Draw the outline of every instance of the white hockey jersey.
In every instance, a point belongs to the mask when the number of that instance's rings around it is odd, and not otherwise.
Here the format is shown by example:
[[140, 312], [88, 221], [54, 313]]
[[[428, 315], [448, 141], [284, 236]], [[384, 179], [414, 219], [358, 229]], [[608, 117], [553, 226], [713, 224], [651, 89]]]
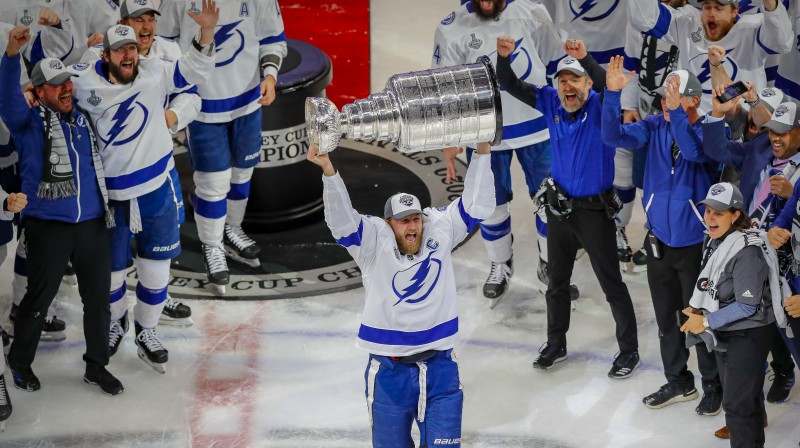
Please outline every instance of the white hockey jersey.
[[[21, 0], [8, 5], [8, 8], [0, 7], [0, 21], [30, 27], [32, 39], [23, 54], [25, 58], [34, 64], [43, 58], [50, 57], [58, 58], [68, 65], [77, 63], [87, 48], [88, 38], [94, 33], [103, 33], [116, 23], [119, 14], [113, 0]], [[44, 8], [50, 9], [60, 16], [62, 33], [53, 33], [45, 37], [41, 32], [47, 28], [38, 24], [39, 13]]]
[[646, 36], [631, 27], [626, 28], [626, 37], [624, 67], [627, 72], [636, 71], [636, 76], [622, 89], [621, 100], [622, 110], [637, 110], [642, 118], [661, 112], [660, 103], [661, 97], [653, 91], [662, 85], [670, 72], [676, 69], [679, 51], [677, 47], [662, 39], [657, 39], [651, 36]]
[[[206, 84], [198, 85], [198, 91], [202, 100], [201, 110], [197, 119], [206, 123], [222, 123], [249, 114], [259, 108], [261, 72], [260, 61], [265, 55], [275, 55], [282, 60], [287, 54], [286, 39], [279, 7], [276, 0], [221, 0], [216, 3], [220, 11], [220, 17], [215, 33], [215, 40], [217, 59], [214, 75]], [[198, 0], [162, 0], [157, 32], [161, 35], [178, 41], [183, 52], [191, 49], [191, 41], [198, 33], [199, 27], [186, 13], [193, 9], [197, 10], [202, 3]], [[277, 80], [277, 69], [270, 68], [267, 72]]]
[[[513, 37], [516, 41], [515, 49], [511, 56], [512, 68], [521, 80], [540, 86], [547, 84], [547, 68], [554, 72], [557, 61], [564, 56], [562, 39], [544, 7], [525, 0], [510, 0], [496, 21], [482, 21], [473, 11], [471, 2], [463, 5], [441, 21], [436, 30], [431, 67], [436, 68], [475, 62], [481, 56], [489, 56], [495, 65], [497, 57], [496, 44], [497, 38], [504, 35]], [[502, 143], [492, 150], [505, 150], [522, 147], [548, 140], [549, 136], [546, 123], [540, 112], [516, 99], [505, 91], [501, 91], [501, 100], [503, 108], [503, 126]]]
[[583, 40], [587, 49], [596, 61], [603, 66], [607, 64], [612, 56], [623, 55], [626, 35], [623, 31], [629, 26], [626, 8], [627, 0], [535, 0], [547, 8], [557, 27], [567, 33], [569, 38]]
[[344, 182], [339, 174], [329, 177], [323, 176], [325, 213], [326, 221], [336, 241], [347, 249], [361, 269], [366, 299], [356, 346], [373, 354], [389, 356], [406, 356], [431, 349], [446, 350], [454, 346], [458, 329], [457, 292], [451, 257], [451, 252], [478, 222], [491, 216], [495, 208], [494, 178], [491, 169], [491, 156], [475, 153], [467, 171], [462, 197], [445, 207], [423, 209], [422, 245], [417, 255], [400, 254], [392, 228], [381, 218], [358, 214], [352, 207]]
[[102, 70], [103, 61], [77, 64], [70, 67], [78, 75], [73, 78], [74, 94], [78, 105], [89, 113], [95, 128], [106, 177], [106, 184], [110, 200], [127, 200], [141, 196], [161, 186], [173, 165], [172, 158], [172, 141], [164, 116], [164, 101], [167, 96], [190, 85], [206, 82], [214, 67], [214, 56], [205, 56], [194, 48], [172, 64], [158, 58], [141, 58], [139, 62], [139, 74], [131, 84], [115, 84], [110, 82]]
[[[790, 97], [795, 101], [800, 101], [800, 1], [789, 2], [787, 9], [793, 28], [794, 44], [792, 49], [788, 53], [777, 55], [772, 55], [767, 58], [766, 66], [766, 70], [768, 85], [777, 87]], [[785, 4], [789, 0], [784, 0]]]
[[632, 26], [638, 30], [658, 38], [662, 38], [679, 48], [678, 68], [689, 70], [695, 74], [703, 86], [705, 95], [701, 98], [700, 110], [707, 112], [711, 110], [711, 81], [707, 49], [709, 45], [719, 45], [726, 49], [727, 53], [723, 65], [733, 81], [752, 81], [759, 89], [766, 86], [765, 60], [768, 55], [785, 53], [790, 50], [793, 42], [791, 27], [785, 7], [780, 3], [775, 11], [758, 14], [741, 16], [725, 37], [715, 42], [707, 40], [702, 23], [700, 10], [692, 8], [682, 8], [680, 13], [653, 0], [629, 2], [630, 21]]
[[[196, 86], [190, 85], [176, 93], [171, 95], [167, 100], [166, 108], [173, 111], [178, 118], [177, 122], [168, 130], [173, 134], [183, 129], [196, 118], [200, 110], [201, 102]], [[182, 55], [180, 48], [176, 42], [165, 39], [159, 36], [154, 36], [147, 55], [141, 56], [139, 58], [155, 58], [160, 59], [168, 63], [174, 63], [180, 59]], [[82, 57], [80, 62], [93, 63], [102, 58], [102, 43], [88, 48]]]

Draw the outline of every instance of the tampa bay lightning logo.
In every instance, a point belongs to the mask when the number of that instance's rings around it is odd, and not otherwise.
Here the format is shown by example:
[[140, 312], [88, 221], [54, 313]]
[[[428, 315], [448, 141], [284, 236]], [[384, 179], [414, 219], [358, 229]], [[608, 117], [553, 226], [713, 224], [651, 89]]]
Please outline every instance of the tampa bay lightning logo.
[[594, 22], [604, 19], [613, 13], [619, 4], [621, 0], [614, 0], [610, 7], [608, 8], [609, 0], [569, 0], [569, 6], [574, 16], [573, 21], [580, 19], [589, 22]]
[[100, 118], [97, 123], [101, 141], [105, 144], [106, 147], [124, 145], [134, 140], [141, 134], [145, 127], [148, 120], [149, 113], [146, 107], [136, 99], [141, 92], [137, 93], [125, 100], [108, 108]]
[[441, 260], [432, 257], [437, 251], [432, 251], [425, 259], [405, 270], [396, 273], [392, 280], [392, 288], [395, 294], [400, 299], [392, 306], [395, 306], [402, 302], [411, 303], [411, 304], [420, 302], [424, 300], [428, 297], [438, 281], [441, 271]]
[[455, 12], [452, 12], [451, 14], [441, 21], [441, 24], [443, 25], [447, 25], [452, 24], [455, 18]]
[[[701, 70], [697, 73], [697, 77], [703, 88], [703, 92], [706, 94], [711, 94], [710, 84], [711, 74], [707, 53], [701, 53], [690, 60], [688, 67], [694, 66], [698, 60], [703, 62], [700, 64]], [[721, 63], [732, 80], [733, 79], [737, 79], [739, 68], [735, 61], [726, 55], [725, 59]], [[726, 54], [730, 54], [736, 48], [726, 49]]]
[[[220, 67], [225, 66], [233, 62], [238, 55], [243, 51], [245, 43], [244, 36], [241, 31], [236, 28], [243, 20], [239, 21], [224, 25], [219, 26], [215, 33], [215, 43], [217, 58], [216, 67]], [[238, 48], [232, 51], [229, 50], [237, 46], [231, 38], [238, 35]], [[227, 55], [227, 59], [222, 60], [222, 54]], [[227, 46], [223, 47], [227, 42]]]
[[766, 98], [775, 96], [777, 94], [775, 90], [771, 88], [764, 88], [759, 94], [761, 97]]
[[714, 185], [710, 190], [711, 197], [712, 196], [716, 196], [720, 194], [725, 191], [725, 187], [720, 185]]
[[407, 195], [403, 195], [399, 198], [399, 202], [403, 205], [409, 207], [413, 204], [414, 200], [413, 196]]
[[788, 107], [785, 105], [780, 105], [774, 112], [775, 117], [780, 117], [784, 115], [784, 114], [788, 112]]

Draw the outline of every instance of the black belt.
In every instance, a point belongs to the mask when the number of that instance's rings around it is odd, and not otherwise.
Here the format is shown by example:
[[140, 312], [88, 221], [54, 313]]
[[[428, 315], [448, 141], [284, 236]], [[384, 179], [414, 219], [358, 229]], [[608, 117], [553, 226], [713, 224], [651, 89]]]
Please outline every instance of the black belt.
[[576, 197], [571, 198], [573, 208], [592, 209], [601, 210], [605, 208], [605, 205], [600, 195], [595, 195]]
[[388, 357], [394, 361], [404, 363], [414, 363], [426, 360], [434, 356], [438, 351], [432, 349], [411, 355], [400, 357]]

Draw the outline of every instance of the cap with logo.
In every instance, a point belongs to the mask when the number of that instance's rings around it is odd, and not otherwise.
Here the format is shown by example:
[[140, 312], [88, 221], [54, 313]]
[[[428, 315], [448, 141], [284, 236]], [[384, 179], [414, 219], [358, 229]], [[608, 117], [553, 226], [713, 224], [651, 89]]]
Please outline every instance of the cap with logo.
[[765, 87], [758, 92], [759, 97], [763, 104], [770, 112], [774, 112], [775, 109], [783, 102], [784, 96], [783, 92], [779, 89], [774, 87]]
[[31, 82], [34, 87], [38, 87], [46, 83], [52, 86], [59, 86], [76, 74], [70, 72], [64, 64], [59, 59], [53, 58], [46, 58], [39, 61], [34, 67], [31, 74]]
[[735, 185], [725, 182], [712, 185], [709, 190], [705, 199], [697, 204], [704, 204], [717, 211], [722, 211], [732, 209], [743, 210], [744, 204], [743, 197], [739, 189]]
[[120, 18], [124, 19], [131, 18], [137, 18], [146, 13], [151, 12], [157, 15], [161, 14], [155, 7], [151, 0], [123, 0], [120, 6]]
[[422, 210], [419, 199], [414, 195], [406, 193], [397, 193], [388, 199], [384, 208], [384, 218], [387, 219], [392, 218], [397, 219], [401, 219], [413, 214], [418, 214], [422, 212]]
[[567, 56], [569, 57], [564, 58], [558, 63], [556, 73], [556, 79], [562, 71], [568, 71], [578, 76], [588, 76], [588, 75], [580, 63], [574, 58]]
[[702, 96], [702, 85], [698, 79], [693, 73], [686, 70], [677, 70], [668, 74], [662, 86], [655, 89], [654, 92], [664, 97], [667, 83], [676, 77], [679, 79], [679, 92], [681, 96], [689, 96], [698, 97]]
[[[733, 5], [733, 6], [738, 8], [739, 6], [739, 0], [713, 0], [722, 5]], [[708, 0], [689, 0], [689, 2], [692, 6], [701, 7], [702, 7], [703, 2]]]
[[779, 134], [783, 134], [788, 132], [797, 127], [800, 127], [800, 111], [798, 111], [798, 103], [794, 102], [783, 102], [774, 110], [770, 121], [763, 126]]
[[132, 43], [138, 45], [139, 44], [136, 38], [136, 33], [130, 26], [122, 25], [115, 25], [106, 32], [103, 43], [103, 49], [117, 50], [124, 45]]

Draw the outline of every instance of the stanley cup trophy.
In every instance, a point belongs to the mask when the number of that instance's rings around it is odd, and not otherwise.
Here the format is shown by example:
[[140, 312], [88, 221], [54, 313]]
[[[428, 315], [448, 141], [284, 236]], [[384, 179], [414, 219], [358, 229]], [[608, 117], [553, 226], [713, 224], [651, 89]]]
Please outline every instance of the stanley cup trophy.
[[319, 147], [320, 155], [334, 150], [343, 135], [349, 139], [386, 141], [394, 143], [398, 150], [408, 153], [448, 147], [472, 145], [482, 142], [489, 142], [494, 146], [502, 140], [502, 111], [499, 90], [494, 70], [488, 58], [482, 57], [476, 63], [395, 75], [388, 79], [385, 90], [344, 106], [341, 114], [330, 100], [316, 97], [306, 98], [305, 115], [310, 143]]

